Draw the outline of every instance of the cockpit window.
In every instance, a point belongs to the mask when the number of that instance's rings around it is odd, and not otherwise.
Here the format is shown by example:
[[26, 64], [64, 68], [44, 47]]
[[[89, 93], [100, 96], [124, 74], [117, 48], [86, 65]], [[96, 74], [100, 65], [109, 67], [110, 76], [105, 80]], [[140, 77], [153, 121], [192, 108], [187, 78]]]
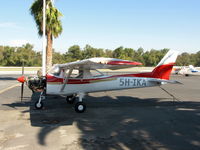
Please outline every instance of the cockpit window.
[[[60, 76], [65, 77], [63, 76], [67, 77], [69, 75], [69, 79], [70, 78], [85, 79], [94, 78], [100, 77], [105, 75], [99, 71], [94, 69], [95, 70], [85, 69], [80, 68], [76, 69], [73, 69], [71, 73], [70, 69], [66, 69], [64, 74], [62, 73], [61, 72], [61, 68], [55, 65], [49, 72], [51, 74], [55, 76]], [[70, 76], [69, 74], [70, 73]]]

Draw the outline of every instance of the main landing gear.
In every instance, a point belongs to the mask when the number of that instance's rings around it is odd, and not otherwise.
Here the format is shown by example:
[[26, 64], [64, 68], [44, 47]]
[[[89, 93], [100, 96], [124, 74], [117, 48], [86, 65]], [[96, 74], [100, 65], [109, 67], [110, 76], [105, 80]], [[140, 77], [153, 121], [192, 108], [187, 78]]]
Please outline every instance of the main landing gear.
[[86, 105], [82, 102], [77, 102], [75, 105], [75, 111], [78, 113], [83, 113], [86, 109]]
[[83, 102], [83, 98], [85, 94], [83, 93], [79, 93], [79, 97], [78, 101], [75, 105], [75, 111], [78, 113], [82, 113], [86, 110], [86, 106]]
[[[75, 105], [74, 107], [76, 112], [78, 113], [82, 113], [86, 110], [86, 106], [83, 102], [84, 93], [79, 93], [78, 96], [79, 94], [78, 101]], [[66, 100], [69, 104], [73, 104], [76, 99], [76, 95], [74, 94], [69, 96], [68, 97], [67, 95]]]
[[[85, 94], [83, 93], [79, 93], [78, 96], [78, 101], [75, 105], [74, 108], [77, 113], [82, 113], [86, 110], [86, 106], [83, 102], [83, 98]], [[40, 96], [38, 101], [35, 102], [35, 108], [38, 109], [42, 109], [44, 105], [43, 106], [43, 102], [42, 102], [45, 98], [44, 92], [41, 92]], [[70, 95], [66, 97], [66, 99], [67, 103], [72, 104], [75, 102], [76, 98], [76, 94], [72, 94], [74, 95]]]

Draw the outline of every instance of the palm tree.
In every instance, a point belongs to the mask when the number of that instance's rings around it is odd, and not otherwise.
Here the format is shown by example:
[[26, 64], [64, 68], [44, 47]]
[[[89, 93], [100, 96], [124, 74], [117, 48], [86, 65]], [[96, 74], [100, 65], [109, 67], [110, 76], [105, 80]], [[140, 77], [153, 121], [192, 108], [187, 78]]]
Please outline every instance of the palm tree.
[[[61, 33], [62, 31], [62, 27], [60, 18], [62, 15], [53, 5], [51, 0], [46, 0], [46, 31], [47, 43], [46, 52], [47, 56], [46, 61], [47, 71], [49, 70], [52, 65], [52, 52], [53, 38], [57, 38]], [[43, 6], [43, 0], [35, 0], [30, 8], [30, 12], [33, 17], [34, 17], [38, 31], [39, 36], [42, 36], [43, 32], [43, 10], [42, 12]]]

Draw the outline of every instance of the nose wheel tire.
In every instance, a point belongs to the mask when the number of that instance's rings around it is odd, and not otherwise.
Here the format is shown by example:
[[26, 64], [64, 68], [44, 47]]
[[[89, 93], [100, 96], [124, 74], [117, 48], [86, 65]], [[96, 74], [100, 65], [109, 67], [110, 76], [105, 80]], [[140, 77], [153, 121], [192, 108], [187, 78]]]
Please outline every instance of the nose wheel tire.
[[73, 104], [76, 98], [76, 96], [72, 95], [68, 96], [67, 95], [66, 100], [68, 104]]
[[38, 100], [35, 104], [35, 108], [38, 109], [42, 109], [44, 105], [43, 106], [43, 102], [40, 102], [39, 104]]
[[75, 104], [75, 111], [78, 113], [82, 113], [86, 110], [86, 106], [83, 102], [79, 102]]

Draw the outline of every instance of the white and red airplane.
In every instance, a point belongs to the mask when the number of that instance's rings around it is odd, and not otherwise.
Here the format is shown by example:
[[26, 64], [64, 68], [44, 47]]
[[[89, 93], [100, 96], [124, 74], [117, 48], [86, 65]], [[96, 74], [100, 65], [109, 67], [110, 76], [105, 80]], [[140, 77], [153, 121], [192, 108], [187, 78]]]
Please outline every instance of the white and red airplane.
[[137, 73], [133, 74], [111, 75], [106, 75], [95, 69], [116, 69], [127, 68], [140, 65], [142, 63], [112, 58], [92, 58], [73, 62], [64, 64], [60, 64], [54, 65], [50, 71], [46, 76], [42, 78], [36, 77], [32, 77], [26, 78], [22, 76], [18, 78], [18, 81], [22, 83], [26, 82], [31, 90], [36, 91], [42, 91], [39, 100], [35, 103], [35, 107], [40, 110], [43, 106], [42, 100], [44, 100], [46, 95], [65, 95], [67, 102], [73, 104], [78, 95], [78, 99], [75, 105], [75, 111], [79, 113], [85, 112], [86, 106], [83, 102], [84, 95], [93, 92], [106, 91], [126, 89], [139, 88], [150, 87], [155, 86], [159, 86], [165, 83], [178, 83], [177, 81], [169, 80], [170, 74], [179, 52], [170, 50], [153, 70], [152, 72]]

